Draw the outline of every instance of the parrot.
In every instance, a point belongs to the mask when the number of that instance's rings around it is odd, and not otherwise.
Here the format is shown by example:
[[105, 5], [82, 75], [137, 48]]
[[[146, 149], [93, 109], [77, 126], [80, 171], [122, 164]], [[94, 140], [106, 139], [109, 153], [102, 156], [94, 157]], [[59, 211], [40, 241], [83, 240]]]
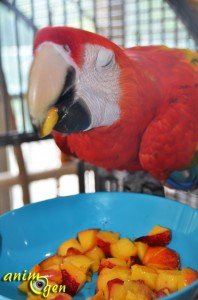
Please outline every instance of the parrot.
[[29, 71], [27, 95], [28, 108], [33, 125], [42, 137], [51, 134], [61, 151], [109, 171], [116, 170], [132, 172], [145, 171], [159, 181], [162, 185], [176, 189], [186, 191], [195, 189], [198, 185], [198, 53], [189, 49], [172, 48], [162, 45], [137, 46], [126, 48], [119, 46], [109, 39], [93, 32], [82, 29], [63, 26], [50, 26], [41, 29], [36, 33], [33, 44], [33, 60]]

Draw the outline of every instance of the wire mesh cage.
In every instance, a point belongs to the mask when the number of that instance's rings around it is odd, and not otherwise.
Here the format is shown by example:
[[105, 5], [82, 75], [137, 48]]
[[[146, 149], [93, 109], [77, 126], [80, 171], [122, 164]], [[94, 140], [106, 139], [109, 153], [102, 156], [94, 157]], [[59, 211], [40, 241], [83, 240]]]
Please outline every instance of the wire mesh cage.
[[34, 36], [38, 29], [47, 26], [54, 26], [63, 25], [80, 28], [95, 32], [107, 37], [120, 46], [125, 47], [130, 47], [140, 45], [155, 45], [164, 44], [170, 47], [186, 48], [197, 49], [198, 42], [197, 33], [195, 27], [197, 20], [197, 7], [194, 0], [166, 0], [71, 0], [0, 0], [0, 121], [0, 147], [4, 147], [10, 145], [19, 145], [25, 142], [38, 141], [39, 137], [32, 127], [28, 112], [26, 101], [28, 74], [32, 60], [32, 47]]

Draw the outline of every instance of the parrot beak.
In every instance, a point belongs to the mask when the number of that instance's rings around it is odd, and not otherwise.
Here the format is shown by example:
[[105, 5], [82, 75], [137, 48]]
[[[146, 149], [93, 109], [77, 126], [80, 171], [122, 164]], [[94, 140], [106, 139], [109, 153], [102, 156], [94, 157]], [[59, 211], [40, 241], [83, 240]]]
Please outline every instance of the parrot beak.
[[34, 126], [37, 127], [41, 137], [43, 137], [51, 133], [52, 129], [63, 133], [79, 132], [87, 129], [91, 123], [90, 111], [84, 101], [76, 95], [76, 75], [78, 71], [78, 68], [70, 56], [70, 54], [60, 45], [49, 42], [45, 42], [38, 47], [36, 51], [34, 60], [32, 64], [29, 76], [28, 91], [28, 107]]

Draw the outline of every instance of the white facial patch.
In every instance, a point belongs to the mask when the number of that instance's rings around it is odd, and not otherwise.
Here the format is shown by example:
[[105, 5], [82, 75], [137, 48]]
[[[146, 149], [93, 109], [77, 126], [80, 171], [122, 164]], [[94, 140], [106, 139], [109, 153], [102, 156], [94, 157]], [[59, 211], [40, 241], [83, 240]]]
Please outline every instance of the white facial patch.
[[119, 119], [120, 111], [118, 102], [120, 97], [119, 80], [119, 76], [120, 72], [119, 67], [115, 60], [114, 53], [113, 51], [102, 46], [96, 45], [87, 44], [85, 47], [84, 60], [82, 67], [79, 71], [78, 77], [78, 81], [76, 85], [76, 98], [82, 98], [85, 102], [89, 108], [91, 113], [91, 125], [88, 129], [102, 126], [106, 126], [110, 125]]

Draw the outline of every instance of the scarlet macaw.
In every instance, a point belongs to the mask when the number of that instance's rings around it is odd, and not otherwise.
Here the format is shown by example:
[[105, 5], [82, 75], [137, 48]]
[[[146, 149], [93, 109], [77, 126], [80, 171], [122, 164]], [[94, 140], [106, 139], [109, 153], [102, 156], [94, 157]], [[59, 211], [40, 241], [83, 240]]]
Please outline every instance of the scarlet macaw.
[[132, 171], [145, 170], [161, 182], [177, 189], [189, 190], [195, 188], [198, 182], [198, 54], [190, 50], [178, 49], [173, 49], [163, 46], [148, 46], [123, 49], [104, 37], [84, 30], [67, 27], [47, 27], [37, 32], [34, 42], [34, 60], [30, 71], [28, 91], [28, 105], [32, 120], [42, 136], [52, 132], [54, 139], [62, 151], [66, 153], [70, 152], [81, 159], [109, 170], [125, 170]]

